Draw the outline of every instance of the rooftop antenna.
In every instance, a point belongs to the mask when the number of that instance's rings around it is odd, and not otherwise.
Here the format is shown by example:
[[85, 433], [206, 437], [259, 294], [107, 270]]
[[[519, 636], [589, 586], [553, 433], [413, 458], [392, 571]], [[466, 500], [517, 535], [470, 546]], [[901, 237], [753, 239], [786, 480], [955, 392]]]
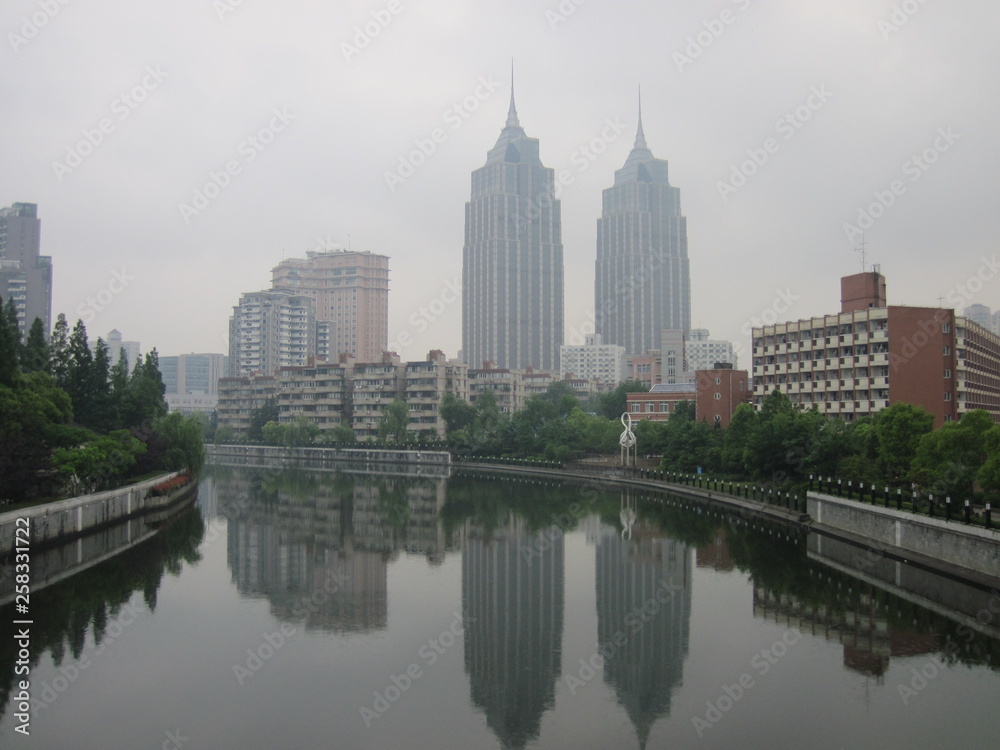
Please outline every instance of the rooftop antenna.
[[867, 248], [868, 244], [863, 233], [859, 245], [855, 248], [855, 252], [860, 256], [862, 268], [862, 273], [864, 273], [867, 267], [866, 261], [867, 257]]
[[348, 237], [348, 252], [351, 252], [351, 236], [349, 232]]

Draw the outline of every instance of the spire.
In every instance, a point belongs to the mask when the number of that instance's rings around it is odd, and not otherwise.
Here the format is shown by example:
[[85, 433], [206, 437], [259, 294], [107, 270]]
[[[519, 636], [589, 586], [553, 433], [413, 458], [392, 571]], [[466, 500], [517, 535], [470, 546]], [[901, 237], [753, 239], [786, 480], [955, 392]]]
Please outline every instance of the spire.
[[512, 58], [511, 67], [511, 89], [510, 102], [508, 116], [505, 127], [520, 127], [515, 104], [514, 93], [514, 73], [513, 60]]
[[648, 150], [648, 149], [643, 130], [641, 108], [641, 86], [640, 84], [638, 99], [638, 124], [636, 137], [633, 150]]

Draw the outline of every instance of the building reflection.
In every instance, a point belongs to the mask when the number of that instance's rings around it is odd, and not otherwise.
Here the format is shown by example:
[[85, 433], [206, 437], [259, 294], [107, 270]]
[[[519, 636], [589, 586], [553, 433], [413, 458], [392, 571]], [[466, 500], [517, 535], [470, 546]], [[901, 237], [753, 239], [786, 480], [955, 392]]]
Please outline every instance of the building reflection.
[[[665, 535], [656, 528], [640, 521], [626, 525], [622, 530], [603, 525], [596, 546], [596, 590], [599, 649], [606, 656], [603, 669], [605, 683], [612, 688], [633, 723], [640, 747], [645, 747], [653, 724], [660, 718], [669, 715], [673, 690], [681, 684], [683, 664], [687, 656], [691, 607], [691, 556], [686, 545]], [[629, 518], [627, 503], [623, 503], [623, 518]]]
[[469, 520], [463, 529], [462, 572], [462, 595], [465, 624], [465, 667], [469, 677], [472, 702], [485, 712], [487, 723], [505, 748], [521, 748], [538, 735], [543, 714], [554, 705], [555, 684], [560, 675], [564, 608], [564, 542], [562, 533], [554, 528], [536, 534], [528, 531], [523, 520], [512, 514], [492, 532], [485, 532]]
[[892, 658], [934, 653], [939, 649], [937, 637], [932, 633], [890, 627], [883, 605], [879, 603], [874, 591], [859, 591], [850, 601], [839, 607], [832, 607], [821, 604], [806, 604], [790, 594], [779, 594], [759, 584], [754, 584], [753, 615], [767, 620], [842, 644], [843, 648], [843, 663], [846, 668], [881, 682]]
[[402, 552], [425, 555], [430, 564], [439, 564], [451, 549], [437, 519], [445, 499], [445, 479], [356, 478], [334, 473], [298, 472], [262, 476], [242, 471], [217, 480], [219, 512], [228, 519], [227, 556], [233, 579], [242, 596], [267, 598], [273, 614], [281, 620], [304, 622], [306, 627], [342, 632], [361, 632], [386, 628], [388, 611], [387, 565]]

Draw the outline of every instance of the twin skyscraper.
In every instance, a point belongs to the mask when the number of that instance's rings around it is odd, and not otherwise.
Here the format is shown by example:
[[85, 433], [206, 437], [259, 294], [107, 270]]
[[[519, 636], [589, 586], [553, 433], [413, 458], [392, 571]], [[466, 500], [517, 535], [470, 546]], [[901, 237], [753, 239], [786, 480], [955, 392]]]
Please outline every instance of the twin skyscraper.
[[[555, 196], [555, 172], [540, 161], [538, 139], [527, 136], [518, 119], [512, 86], [508, 118], [484, 165], [472, 173], [471, 200], [466, 204], [463, 261], [463, 349], [465, 361], [474, 369], [489, 361], [501, 368], [522, 369], [531, 366], [547, 371], [559, 371], [559, 351], [564, 335], [564, 250], [561, 233], [561, 203]], [[606, 344], [621, 345], [629, 356], [659, 348], [660, 332], [666, 329], [690, 330], [690, 284], [686, 224], [680, 208], [680, 190], [669, 185], [667, 160], [655, 158], [645, 142], [640, 103], [636, 141], [623, 167], [615, 172], [614, 186], [603, 190], [602, 218], [598, 219], [594, 327]]]

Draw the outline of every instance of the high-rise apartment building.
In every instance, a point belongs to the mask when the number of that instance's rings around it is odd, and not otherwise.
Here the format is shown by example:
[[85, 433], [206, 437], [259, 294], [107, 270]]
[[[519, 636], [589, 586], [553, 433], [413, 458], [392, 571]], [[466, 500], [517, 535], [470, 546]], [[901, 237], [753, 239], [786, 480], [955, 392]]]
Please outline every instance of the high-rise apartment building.
[[690, 284], [687, 245], [686, 219], [681, 213], [679, 189], [670, 185], [668, 178], [668, 161], [654, 157], [647, 145], [643, 130], [640, 107], [637, 133], [634, 145], [622, 168], [616, 171], [614, 185], [603, 192], [602, 216], [598, 221], [595, 284], [595, 327], [605, 343], [624, 346], [628, 355], [641, 355], [657, 347], [661, 330], [678, 329], [686, 333], [690, 328]]
[[10, 207], [0, 209], [0, 295], [5, 305], [8, 299], [13, 299], [22, 337], [26, 337], [35, 318], [40, 318], [47, 337], [51, 331], [52, 267], [51, 256], [40, 256], [40, 220], [37, 215], [37, 205], [30, 203], [15, 203]]
[[306, 295], [268, 290], [243, 294], [230, 319], [229, 376], [240, 377], [252, 374], [274, 375], [278, 368], [305, 365], [310, 357], [316, 357], [317, 333], [314, 298]]
[[320, 346], [316, 353], [322, 360], [335, 361], [340, 354], [352, 354], [361, 362], [375, 362], [380, 360], [388, 345], [389, 257], [368, 252], [334, 251], [307, 251], [305, 259], [286, 259], [272, 270], [272, 289], [292, 294], [309, 296], [314, 300], [316, 320], [320, 325]]
[[519, 122], [512, 87], [508, 118], [494, 147], [488, 152], [486, 164], [472, 173], [471, 198], [466, 205], [465, 238], [463, 253], [463, 354], [471, 368], [480, 368], [488, 360], [503, 368], [523, 369], [530, 366], [552, 371], [558, 370], [559, 349], [563, 341], [564, 310], [563, 249], [561, 237], [561, 205], [555, 198], [554, 170], [544, 166], [540, 160], [538, 139], [528, 137]]

